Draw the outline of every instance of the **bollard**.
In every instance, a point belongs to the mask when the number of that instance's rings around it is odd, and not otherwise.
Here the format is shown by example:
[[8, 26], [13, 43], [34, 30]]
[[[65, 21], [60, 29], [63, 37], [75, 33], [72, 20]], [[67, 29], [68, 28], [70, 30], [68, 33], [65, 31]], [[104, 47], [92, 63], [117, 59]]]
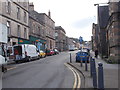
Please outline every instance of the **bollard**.
[[71, 54], [70, 52], [70, 63], [72, 63], [72, 59]]
[[99, 90], [103, 90], [104, 88], [104, 82], [103, 69], [103, 65], [100, 61], [98, 64], [98, 88]]
[[85, 71], [88, 71], [87, 62], [87, 58], [86, 56], [85, 63]]
[[96, 88], [97, 88], [97, 81], [96, 68], [95, 59], [92, 59], [92, 70], [93, 82], [93, 87]]
[[80, 64], [81, 68], [83, 66], [82, 62], [83, 63], [82, 57], [80, 63], [81, 65]]
[[92, 57], [90, 57], [90, 75], [92, 78]]

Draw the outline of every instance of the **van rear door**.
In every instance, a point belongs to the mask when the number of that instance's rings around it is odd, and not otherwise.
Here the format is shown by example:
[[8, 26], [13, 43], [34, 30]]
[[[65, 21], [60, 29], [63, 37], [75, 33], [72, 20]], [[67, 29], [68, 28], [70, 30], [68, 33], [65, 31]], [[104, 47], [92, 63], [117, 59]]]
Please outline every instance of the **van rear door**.
[[14, 51], [15, 59], [17, 59], [18, 55], [21, 57], [22, 57], [22, 46], [14, 46]]

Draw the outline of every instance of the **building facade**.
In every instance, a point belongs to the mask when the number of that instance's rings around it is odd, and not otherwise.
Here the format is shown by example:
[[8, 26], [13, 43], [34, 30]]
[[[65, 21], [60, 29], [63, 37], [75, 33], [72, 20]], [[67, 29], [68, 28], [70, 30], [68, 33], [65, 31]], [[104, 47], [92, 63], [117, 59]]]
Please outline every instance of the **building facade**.
[[45, 27], [44, 23], [40, 20], [40, 16], [38, 12], [34, 11], [34, 7], [33, 3], [30, 3], [29, 6], [29, 28], [30, 26], [29, 33], [29, 38], [31, 43], [37, 46], [38, 49], [41, 50], [45, 51], [46, 47], [46, 36]]
[[56, 40], [55, 38], [56, 44], [56, 48], [60, 51], [66, 51], [67, 50], [66, 37], [66, 33], [64, 29], [60, 26], [56, 26], [55, 29], [55, 36]]
[[47, 16], [45, 13], [39, 13], [40, 17], [40, 19], [43, 23], [45, 27], [44, 30], [45, 28], [46, 36], [46, 41], [47, 39], [46, 44], [46, 48], [50, 49], [54, 49], [55, 47], [55, 23], [51, 18], [50, 11]]
[[110, 2], [109, 5], [109, 15], [110, 15], [109, 19], [109, 23], [108, 23], [106, 36], [108, 41], [107, 40], [108, 46], [108, 52], [109, 60], [112, 60], [110, 61], [120, 63], [120, 2]]
[[29, 1], [27, 0], [22, 0], [22, 2], [18, 2], [17, 0], [12, 1], [14, 0], [0, 0], [0, 18], [1, 18], [0, 22], [5, 25], [7, 26], [8, 38], [8, 46], [10, 46], [20, 44], [26, 42], [24, 43], [29, 43], [29, 34], [28, 36], [29, 32], [28, 19], [28, 13]]

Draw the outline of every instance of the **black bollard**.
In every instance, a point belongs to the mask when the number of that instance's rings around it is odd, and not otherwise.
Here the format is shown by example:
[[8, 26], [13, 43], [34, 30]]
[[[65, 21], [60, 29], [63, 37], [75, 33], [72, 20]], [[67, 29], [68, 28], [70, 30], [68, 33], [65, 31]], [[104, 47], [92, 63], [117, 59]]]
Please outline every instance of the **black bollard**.
[[93, 87], [96, 88], [97, 88], [97, 81], [96, 68], [95, 59], [92, 59], [92, 70], [93, 82]]
[[5, 69], [3, 63], [2, 66], [2, 72], [5, 72]]
[[87, 56], [85, 59], [85, 71], [88, 71], [87, 60]]
[[92, 57], [90, 57], [90, 75], [92, 78]]
[[98, 64], [98, 88], [99, 90], [103, 90], [104, 88], [104, 82], [103, 69], [103, 65], [100, 61]]
[[72, 63], [72, 59], [71, 54], [70, 52], [70, 63]]
[[80, 60], [80, 61], [81, 66], [80, 64], [81, 68], [83, 66], [82, 62], [83, 63], [82, 57]]

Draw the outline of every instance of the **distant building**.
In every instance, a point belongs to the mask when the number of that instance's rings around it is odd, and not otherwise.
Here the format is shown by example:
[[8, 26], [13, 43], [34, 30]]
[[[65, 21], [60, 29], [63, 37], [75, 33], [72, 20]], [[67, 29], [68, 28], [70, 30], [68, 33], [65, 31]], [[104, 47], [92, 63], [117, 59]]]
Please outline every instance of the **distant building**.
[[30, 26], [29, 34], [29, 38], [31, 43], [37, 46], [38, 49], [41, 50], [45, 51], [46, 45], [46, 36], [45, 27], [44, 23], [40, 20], [40, 14], [34, 10], [34, 6], [33, 3], [30, 3], [29, 6], [29, 28]]
[[55, 38], [56, 42], [56, 47], [59, 51], [63, 51], [67, 50], [66, 37], [66, 33], [64, 29], [60, 26], [56, 26], [55, 29], [55, 36], [56, 40]]
[[9, 46], [14, 45], [25, 43], [29, 43], [29, 34], [28, 36], [29, 32], [28, 17], [29, 15], [28, 14], [29, 0], [22, 0], [22, 2], [20, 2], [17, 0], [0, 0], [0, 23], [5, 24], [7, 26], [8, 36], [8, 44]]

